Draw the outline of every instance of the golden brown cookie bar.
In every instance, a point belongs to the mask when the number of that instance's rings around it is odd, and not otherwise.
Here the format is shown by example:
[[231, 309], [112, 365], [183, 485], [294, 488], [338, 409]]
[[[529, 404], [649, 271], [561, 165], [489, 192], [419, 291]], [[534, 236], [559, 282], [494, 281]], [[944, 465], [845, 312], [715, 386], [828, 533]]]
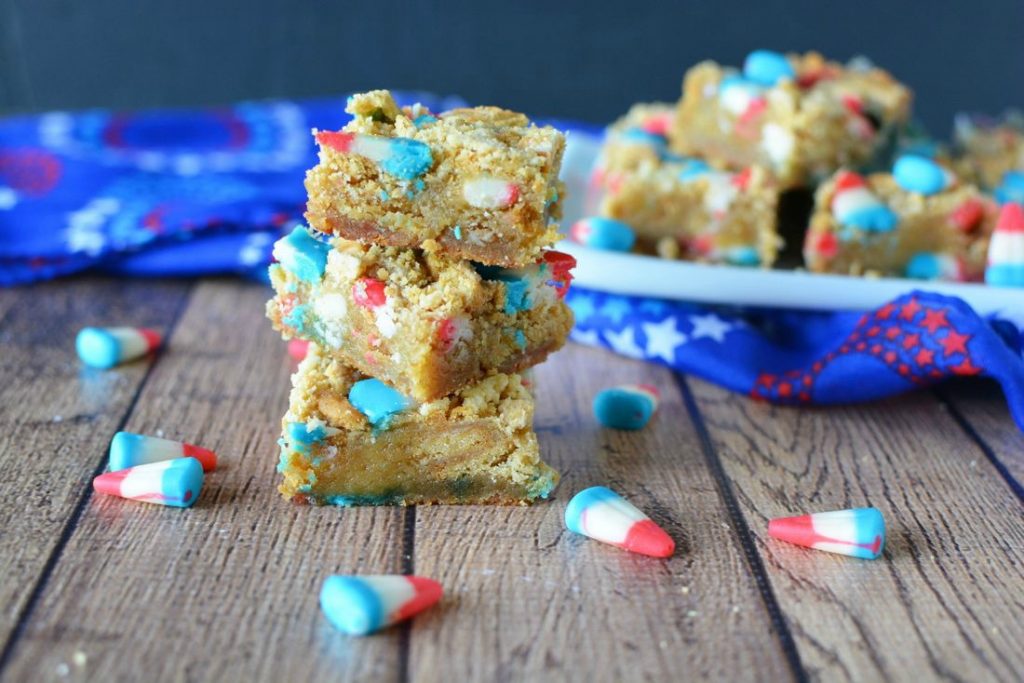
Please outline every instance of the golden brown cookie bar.
[[858, 275], [875, 275], [963, 281], [980, 281], [984, 272], [988, 244], [996, 218], [996, 205], [972, 185], [959, 182], [953, 174], [920, 157], [913, 161], [918, 168], [930, 169], [932, 177], [944, 179], [934, 187], [910, 189], [899, 182], [899, 175], [884, 173], [861, 176], [850, 171], [841, 171], [818, 188], [813, 212], [804, 247], [805, 263], [811, 271]]
[[[1008, 172], [1024, 172], [1024, 115], [1019, 112], [1009, 112], [998, 120], [976, 115], [960, 114], [955, 119], [954, 134], [958, 155], [956, 167], [962, 176], [986, 189], [993, 190], [1003, 185]], [[1023, 200], [1018, 196], [1006, 198], [1018, 202]], [[1015, 180], [1015, 186], [1020, 184], [1022, 180]]]
[[690, 69], [685, 76], [682, 95], [670, 134], [672, 150], [680, 154], [698, 156], [721, 168], [741, 169], [758, 163], [773, 172], [783, 189], [804, 185], [828, 176], [841, 166], [860, 167], [885, 150], [895, 132], [908, 119], [912, 93], [887, 73], [860, 60], [844, 66], [826, 60], [818, 53], [783, 55], [762, 50], [749, 54], [742, 71], [705, 61]]
[[354, 240], [389, 246], [418, 247], [454, 258], [510, 267], [529, 264], [539, 258], [541, 250], [557, 241], [557, 232], [550, 222], [560, 217], [563, 187], [558, 178], [564, 146], [564, 135], [550, 126], [536, 127], [524, 115], [494, 107], [458, 109], [434, 115], [421, 108], [399, 109], [388, 90], [353, 96], [346, 108], [355, 118], [339, 132], [315, 131], [320, 148], [320, 162], [305, 176], [308, 198], [306, 218], [313, 228]]
[[[573, 322], [572, 312], [563, 301], [574, 259], [563, 253], [545, 250], [539, 263], [517, 270], [450, 260], [421, 250], [365, 245], [336, 237], [332, 247], [312, 239], [302, 227], [276, 243], [274, 252], [279, 262], [270, 268], [276, 295], [268, 304], [267, 314], [285, 338], [301, 338], [316, 342], [326, 351], [365, 373], [379, 378], [419, 401], [439, 398], [495, 372], [516, 372], [540, 362], [564, 344]], [[322, 270], [305, 271], [304, 266], [316, 251], [324, 254]]]
[[657, 165], [664, 160], [680, 158], [668, 151], [668, 134], [675, 116], [675, 105], [661, 102], [639, 103], [632, 106], [629, 111], [606, 129], [604, 142], [592, 172], [591, 185], [602, 191], [616, 187], [621, 182], [623, 175], [645, 164]]
[[772, 266], [781, 242], [776, 231], [776, 211], [779, 191], [769, 173], [759, 166], [737, 173], [714, 170], [697, 159], [676, 161], [644, 162], [632, 170], [621, 172], [616, 182], [607, 187], [599, 207], [600, 215], [625, 222], [632, 228], [641, 247], [654, 247], [662, 257], [749, 266]]
[[532, 428], [534, 401], [517, 374], [496, 374], [437, 401], [416, 404], [382, 383], [322, 354], [313, 343], [309, 353], [293, 377], [289, 409], [284, 418], [279, 469], [284, 479], [279, 489], [286, 499], [330, 505], [523, 504], [548, 496], [558, 482], [559, 474], [540, 460], [537, 440]]

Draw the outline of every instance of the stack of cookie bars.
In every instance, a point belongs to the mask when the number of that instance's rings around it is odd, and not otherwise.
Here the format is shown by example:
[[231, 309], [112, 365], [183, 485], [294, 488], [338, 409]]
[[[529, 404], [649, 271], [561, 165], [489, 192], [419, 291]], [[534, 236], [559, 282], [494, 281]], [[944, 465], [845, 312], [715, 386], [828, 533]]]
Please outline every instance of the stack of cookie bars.
[[[860, 57], [842, 65], [815, 53], [785, 54], [761, 50], [750, 53], [740, 69], [705, 61], [686, 71], [679, 103], [638, 104], [609, 128], [591, 180], [589, 211], [626, 223], [635, 232], [637, 250], [668, 258], [746, 266], [772, 267], [788, 240], [792, 256], [813, 272], [979, 281], [983, 275], [986, 249], [998, 214], [996, 204], [976, 188], [972, 174], [956, 174], [944, 158], [913, 159], [917, 167], [942, 179], [929, 187], [907, 186], [899, 175], [888, 172], [903, 151], [917, 158], [921, 150], [900, 150], [911, 114], [912, 92], [886, 72]], [[813, 211], [797, 210], [795, 220], [786, 221], [785, 205], [813, 204]]]
[[461, 503], [520, 504], [549, 496], [559, 475], [541, 460], [533, 427], [534, 400], [523, 372], [565, 344], [573, 316], [563, 301], [574, 260], [549, 248], [556, 240], [562, 187], [558, 178], [565, 137], [553, 128], [535, 126], [523, 115], [490, 106], [435, 114], [418, 105], [400, 108], [387, 90], [352, 96], [347, 109], [354, 119], [339, 132], [313, 131], [320, 148], [320, 163], [307, 173], [307, 219], [313, 230], [298, 228], [275, 245], [271, 279], [276, 295], [268, 304], [268, 316], [284, 337], [309, 340], [309, 353], [296, 372], [280, 443], [281, 493], [290, 500], [337, 505]]

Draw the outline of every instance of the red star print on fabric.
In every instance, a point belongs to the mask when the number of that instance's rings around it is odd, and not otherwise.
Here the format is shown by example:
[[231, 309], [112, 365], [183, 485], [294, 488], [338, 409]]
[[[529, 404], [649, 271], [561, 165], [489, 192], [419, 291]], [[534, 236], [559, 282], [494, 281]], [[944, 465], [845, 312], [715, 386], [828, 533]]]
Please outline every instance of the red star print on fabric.
[[938, 329], [949, 326], [949, 323], [946, 317], [946, 311], [939, 309], [926, 309], [924, 318], [920, 324], [932, 334], [935, 334]]
[[885, 320], [891, 317], [896, 308], [893, 303], [889, 303], [878, 309], [875, 315], [878, 319]]
[[900, 318], [907, 321], [912, 321], [922, 309], [921, 305], [918, 303], [916, 299], [911, 299], [901, 307]]
[[920, 349], [914, 357], [914, 360], [917, 365], [922, 366], [928, 365], [934, 363], [934, 352], [928, 349]]
[[780, 374], [762, 374], [757, 378], [752, 393], [756, 398], [791, 404], [812, 401], [819, 376], [839, 357], [872, 358], [888, 367], [891, 372], [910, 384], [925, 386], [950, 375], [974, 375], [982, 373], [984, 369], [977, 365], [968, 346], [974, 333], [960, 331], [956, 326], [964, 324], [957, 307], [934, 300], [929, 294], [922, 299], [915, 295], [910, 295], [884, 306], [860, 319], [848, 336], [829, 351], [807, 365], [803, 372], [791, 370]]
[[967, 354], [966, 343], [970, 340], [971, 335], [958, 333], [956, 330], [950, 329], [949, 333], [944, 337], [937, 341], [943, 348], [943, 354], [945, 358], [957, 353]]
[[966, 358], [959, 364], [950, 368], [956, 375], [975, 375], [980, 373], [981, 369], [973, 365], [970, 358]]

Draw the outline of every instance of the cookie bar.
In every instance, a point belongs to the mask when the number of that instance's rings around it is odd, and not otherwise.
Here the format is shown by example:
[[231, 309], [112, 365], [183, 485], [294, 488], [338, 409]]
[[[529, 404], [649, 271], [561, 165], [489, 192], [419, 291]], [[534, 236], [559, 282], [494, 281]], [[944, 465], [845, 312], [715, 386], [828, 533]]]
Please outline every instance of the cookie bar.
[[[901, 175], [884, 173], [861, 176], [850, 171], [840, 171], [817, 189], [814, 209], [804, 245], [805, 263], [811, 271], [857, 275], [874, 274], [888, 276], [965, 281], [979, 281], [984, 273], [988, 243], [996, 218], [996, 205], [972, 185], [959, 182], [954, 175], [918, 156], [913, 160], [917, 167], [929, 168], [935, 183], [929, 186], [900, 181]], [[899, 161], [894, 170], [901, 170]]]
[[536, 127], [524, 115], [494, 107], [462, 108], [435, 115], [419, 107], [399, 109], [388, 90], [379, 90], [352, 97], [346, 110], [355, 118], [340, 131], [314, 131], [320, 150], [320, 162], [306, 174], [308, 197], [306, 218], [315, 229], [353, 240], [391, 246], [424, 248], [453, 258], [509, 267], [525, 266], [539, 259], [541, 250], [557, 241], [557, 232], [551, 221], [560, 218], [563, 187], [558, 178], [564, 146], [564, 135], [550, 126]]
[[601, 193], [618, 188], [625, 175], [643, 165], [657, 165], [666, 160], [680, 160], [678, 156], [668, 151], [668, 133], [675, 115], [675, 105], [661, 102], [634, 104], [627, 113], [607, 128], [601, 150], [592, 170], [590, 181], [591, 187]]
[[908, 120], [912, 93], [885, 72], [860, 59], [843, 66], [814, 53], [785, 55], [761, 50], [750, 54], [741, 71], [706, 61], [688, 70], [670, 136], [673, 152], [701, 157], [720, 168], [739, 169], [758, 164], [773, 172], [783, 189], [805, 185], [828, 176], [842, 166], [858, 168], [885, 151], [898, 128]]
[[601, 215], [623, 221], [632, 227], [641, 246], [653, 247], [662, 257], [749, 266], [772, 266], [781, 243], [776, 231], [776, 209], [779, 193], [773, 177], [761, 167], [751, 167], [738, 173], [714, 170], [698, 159], [642, 163], [632, 171], [624, 172], [614, 185], [607, 188], [598, 210]]
[[496, 374], [440, 400], [417, 404], [377, 381], [326, 356], [314, 345], [294, 376], [289, 408], [284, 418], [279, 469], [284, 479], [279, 489], [286, 499], [330, 505], [505, 504], [524, 504], [549, 495], [559, 480], [558, 473], [540, 460], [537, 440], [532, 428], [534, 401], [517, 374]]
[[[1024, 115], [1019, 112], [1010, 112], [998, 119], [974, 115], [962, 114], [955, 117], [954, 140], [958, 153], [957, 168], [961, 175], [987, 190], [995, 190], [999, 199], [1001, 189], [1005, 193], [1024, 185]], [[1014, 201], [1024, 201], [1024, 191], [1019, 191], [1005, 198]]]
[[[495, 372], [516, 372], [543, 361], [547, 355], [563, 346], [573, 323], [572, 312], [562, 299], [567, 288], [574, 259], [563, 253], [546, 250], [538, 262], [526, 268], [510, 269], [449, 260], [421, 250], [361, 244], [336, 237], [332, 247], [318, 242], [310, 247], [311, 237], [302, 227], [276, 243], [274, 252], [279, 261], [269, 270], [276, 295], [267, 305], [267, 314], [284, 337], [311, 340], [352, 367], [380, 379], [419, 401], [434, 400]], [[309, 247], [326, 253], [322, 270], [305, 273], [298, 256]]]

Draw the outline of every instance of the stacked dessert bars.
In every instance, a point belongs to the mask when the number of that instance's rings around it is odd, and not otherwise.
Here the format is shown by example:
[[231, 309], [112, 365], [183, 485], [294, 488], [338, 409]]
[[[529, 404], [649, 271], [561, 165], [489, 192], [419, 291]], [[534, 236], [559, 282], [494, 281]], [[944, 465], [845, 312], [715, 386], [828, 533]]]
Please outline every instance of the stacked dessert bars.
[[558, 178], [565, 137], [553, 128], [533, 126], [524, 115], [489, 106], [434, 114], [417, 105], [400, 109], [388, 91], [376, 91], [351, 97], [347, 109], [354, 119], [339, 132], [315, 131], [321, 162], [307, 173], [307, 218], [314, 231], [299, 228], [276, 243], [270, 274], [275, 293], [266, 310], [283, 337], [310, 340], [310, 351], [295, 375], [280, 445], [281, 492], [287, 499], [333, 505], [464, 503], [520, 504], [548, 496], [557, 483], [559, 474], [541, 460], [532, 424], [535, 403], [527, 380], [519, 374], [565, 344], [573, 316], [563, 301], [575, 263], [571, 257], [547, 248], [556, 240], [562, 187]]

